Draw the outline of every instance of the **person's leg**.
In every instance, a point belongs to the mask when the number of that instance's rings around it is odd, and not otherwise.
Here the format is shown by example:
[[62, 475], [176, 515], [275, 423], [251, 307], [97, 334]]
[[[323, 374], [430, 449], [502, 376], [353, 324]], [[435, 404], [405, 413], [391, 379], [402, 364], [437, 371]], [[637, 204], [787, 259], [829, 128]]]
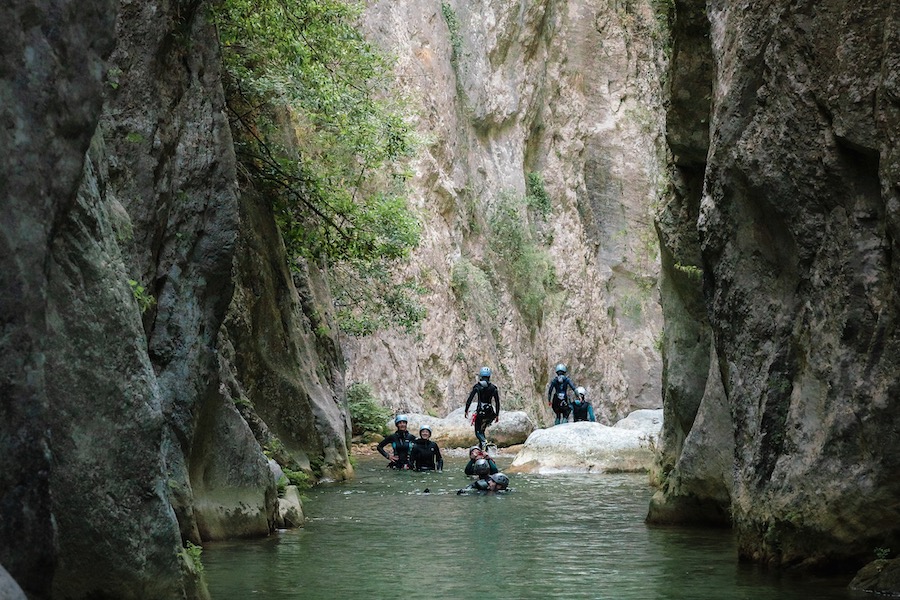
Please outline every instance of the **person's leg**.
[[483, 449], [487, 442], [485, 434], [485, 430], [487, 426], [487, 419], [485, 419], [485, 415], [483, 413], [479, 413], [476, 417], [474, 425], [475, 433], [476, 436], [479, 441], [479, 445], [483, 451]]

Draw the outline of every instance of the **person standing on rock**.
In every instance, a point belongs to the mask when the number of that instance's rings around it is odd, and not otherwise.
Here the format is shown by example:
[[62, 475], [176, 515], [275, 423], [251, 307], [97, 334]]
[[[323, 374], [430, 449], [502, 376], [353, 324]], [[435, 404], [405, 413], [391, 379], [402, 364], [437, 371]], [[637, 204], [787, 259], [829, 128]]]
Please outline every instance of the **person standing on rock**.
[[576, 390], [576, 395], [572, 407], [573, 422], [586, 421], [595, 422], [595, 417], [592, 405], [586, 398], [586, 391], [584, 387], [579, 386]]
[[431, 428], [426, 427], [422, 427], [419, 432], [419, 438], [413, 442], [410, 457], [410, 463], [413, 470], [420, 471], [442, 471], [443, 467], [443, 460], [438, 445], [430, 439], [432, 434]]
[[556, 367], [556, 377], [552, 379], [548, 388], [547, 397], [548, 404], [552, 409], [556, 416], [554, 426], [568, 421], [571, 408], [568, 397], [568, 388], [577, 393], [576, 388], [567, 375], [567, 369], [565, 364], [560, 363]]
[[[406, 470], [410, 469], [410, 454], [415, 437], [407, 430], [408, 422], [407, 416], [403, 414], [398, 414], [395, 418], [395, 425], [397, 429], [394, 433], [387, 436], [380, 442], [377, 448], [378, 452], [390, 461], [388, 466], [395, 469]], [[389, 455], [384, 449], [390, 443], [393, 452]]]
[[481, 367], [479, 374], [480, 379], [474, 386], [468, 397], [466, 402], [464, 415], [467, 419], [473, 399], [477, 397], [477, 403], [473, 421], [476, 436], [482, 449], [487, 446], [485, 431], [489, 424], [499, 421], [500, 408], [499, 391], [497, 387], [489, 381], [492, 373], [490, 367]]

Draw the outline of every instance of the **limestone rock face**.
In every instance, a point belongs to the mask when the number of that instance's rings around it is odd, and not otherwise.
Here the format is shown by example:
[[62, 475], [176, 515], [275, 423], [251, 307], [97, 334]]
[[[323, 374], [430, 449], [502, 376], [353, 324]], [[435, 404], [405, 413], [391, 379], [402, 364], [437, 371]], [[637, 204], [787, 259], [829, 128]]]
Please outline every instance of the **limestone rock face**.
[[[233, 145], [224, 109], [218, 43], [203, 3], [106, 2], [90, 1], [49, 6], [9, 1], [0, 10], [0, 25], [6, 49], [0, 65], [0, 152], [4, 157], [0, 228], [0, 367], [0, 562], [30, 598], [206, 598], [202, 578], [183, 557], [183, 541], [268, 533], [274, 525], [276, 498], [274, 479], [257, 436], [267, 424], [240, 410], [247, 405], [247, 384], [237, 381], [233, 346], [221, 327], [232, 299], [236, 248], [241, 221]], [[346, 468], [346, 427], [337, 398], [342, 392], [337, 343], [321, 332], [316, 351], [330, 352], [311, 403], [299, 418], [317, 423], [301, 447], [327, 471]], [[321, 293], [314, 273], [300, 286], [299, 305]], [[238, 349], [241, 356], [258, 350], [249, 344]], [[306, 320], [287, 335], [302, 335]], [[294, 288], [289, 276], [276, 284]]]
[[241, 207], [241, 230], [234, 268], [236, 287], [223, 332], [233, 346], [233, 365], [235, 376], [241, 383], [246, 399], [300, 468], [328, 478], [343, 478], [352, 473], [348, 456], [350, 425], [344, 398], [343, 356], [334, 339], [331, 298], [321, 273], [300, 263], [291, 274], [282, 241], [269, 204], [257, 198], [245, 197]]
[[[664, 162], [660, 76], [665, 63], [662, 15], [652, 9], [664, 3], [581, 0], [568, 2], [495, 0], [425, 3], [412, 0], [367, 2], [365, 23], [370, 37], [400, 59], [399, 78], [419, 110], [418, 128], [427, 144], [414, 166], [411, 197], [424, 222], [422, 241], [404, 274], [429, 290], [423, 301], [429, 313], [419, 337], [392, 331], [366, 340], [346, 340], [349, 381], [368, 381], [386, 404], [398, 411], [445, 414], [463, 404], [480, 366], [492, 366], [504, 409], [525, 410], [539, 424], [553, 419], [543, 399], [554, 364], [565, 361], [575, 382], [586, 387], [599, 416], [608, 424], [637, 408], [661, 407], [659, 382], [661, 366], [655, 335], [662, 323], [655, 288], [659, 258], [650, 208], [660, 189]], [[521, 210], [521, 222], [533, 225], [535, 245], [545, 254], [552, 273], [537, 314], [529, 313], [503, 260], [495, 258], [490, 218], [508, 197], [524, 198], [529, 173], [541, 174], [550, 202], [546, 212]]]
[[738, 4], [716, 1], [707, 3], [715, 68], [710, 144], [698, 224], [717, 365], [733, 419], [735, 450], [732, 507], [741, 556], [778, 565], [814, 565], [864, 560], [875, 547], [899, 547], [900, 531], [896, 509], [900, 495], [900, 412], [896, 409], [900, 390], [900, 297], [898, 255], [900, 241], [900, 106], [897, 101], [900, 54], [897, 6], [879, 2], [819, 2], [811, 12], [789, 2]]
[[665, 414], [661, 451], [652, 476], [660, 488], [651, 501], [647, 521], [661, 523], [695, 523], [729, 525], [734, 445], [730, 410], [721, 379], [703, 292], [703, 276], [700, 243], [697, 227], [709, 141], [709, 122], [712, 100], [713, 57], [709, 41], [709, 24], [705, 2], [677, 1], [673, 35], [673, 56], [670, 66], [670, 100], [667, 111], [667, 139], [672, 154], [671, 183], [668, 197], [656, 217], [661, 249], [660, 295], [664, 318], [662, 382]]
[[849, 586], [850, 590], [862, 591], [885, 596], [895, 597], [900, 595], [900, 558], [891, 560], [880, 559], [868, 564], [854, 577]]

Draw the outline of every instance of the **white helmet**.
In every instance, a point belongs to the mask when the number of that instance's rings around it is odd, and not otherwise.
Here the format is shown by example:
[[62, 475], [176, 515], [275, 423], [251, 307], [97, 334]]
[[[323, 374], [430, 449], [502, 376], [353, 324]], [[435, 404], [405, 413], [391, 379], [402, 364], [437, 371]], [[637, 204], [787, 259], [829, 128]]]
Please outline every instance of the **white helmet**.
[[586, 393], [586, 389], [582, 386], [580, 386], [576, 388], [576, 392], [581, 396], [584, 396]]

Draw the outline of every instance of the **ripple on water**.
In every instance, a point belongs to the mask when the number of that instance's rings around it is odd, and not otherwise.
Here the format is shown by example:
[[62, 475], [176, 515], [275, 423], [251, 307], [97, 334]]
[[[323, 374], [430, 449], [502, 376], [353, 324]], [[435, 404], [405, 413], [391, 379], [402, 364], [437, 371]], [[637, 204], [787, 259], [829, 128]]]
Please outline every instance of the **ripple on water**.
[[[207, 544], [202, 555], [213, 600], [241, 600], [251, 596], [275, 600], [353, 597], [378, 598], [406, 595], [434, 598], [527, 599], [533, 598], [672, 599], [749, 599], [758, 600], [841, 599], [853, 597], [831, 584], [774, 580], [769, 574], [738, 568], [733, 538], [728, 531], [646, 527], [644, 521], [651, 491], [644, 476], [571, 473], [551, 475], [513, 475], [513, 492], [507, 495], [455, 495], [469, 480], [461, 474], [465, 458], [449, 458], [444, 473], [393, 472], [384, 468], [381, 461], [361, 459], [356, 481], [320, 486], [308, 492], [304, 508], [309, 520], [304, 529], [280, 532], [264, 540]], [[503, 469], [510, 459], [499, 462]]]

